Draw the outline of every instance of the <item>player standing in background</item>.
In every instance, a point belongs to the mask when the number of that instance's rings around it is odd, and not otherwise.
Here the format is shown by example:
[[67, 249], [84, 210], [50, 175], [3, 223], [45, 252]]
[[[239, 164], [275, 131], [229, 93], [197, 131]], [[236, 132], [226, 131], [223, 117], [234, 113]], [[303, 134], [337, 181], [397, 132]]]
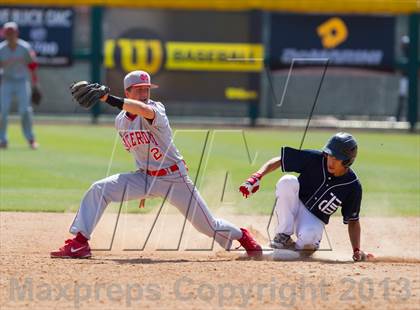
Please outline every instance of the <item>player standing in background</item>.
[[[359, 220], [359, 214], [362, 196], [362, 188], [358, 178], [350, 167], [356, 158], [358, 147], [356, 141], [350, 134], [341, 132], [332, 136], [322, 150], [299, 150], [288, 147], [281, 148], [281, 157], [275, 157], [267, 162], [245, 182], [240, 186], [239, 190], [245, 198], [259, 190], [259, 184], [263, 176], [280, 168], [285, 172], [294, 172], [299, 173], [299, 178], [289, 174], [281, 177], [276, 186], [276, 202], [275, 211], [278, 221], [275, 238], [271, 243], [271, 247], [277, 249], [290, 249], [299, 250], [308, 256], [312, 255], [319, 247], [325, 225], [329, 223], [329, 218], [340, 206], [344, 224], [348, 224], [348, 232], [353, 251], [353, 260], [357, 262], [371, 257], [360, 250], [360, 242], [361, 228]], [[295, 243], [291, 237], [295, 232], [297, 239]]]
[[[395, 115], [395, 119], [399, 122], [403, 119], [403, 113], [406, 108], [407, 104], [408, 97], [409, 83], [407, 75], [407, 71], [403, 70], [397, 72], [400, 74], [399, 81], [399, 90], [397, 107]], [[408, 36], [404, 35], [401, 39], [401, 45], [400, 43], [402, 54], [403, 60], [408, 62], [409, 54], [409, 48], [410, 40]]]
[[81, 106], [90, 107], [95, 104], [98, 98], [107, 103], [121, 110], [115, 121], [115, 126], [120, 136], [125, 149], [133, 155], [137, 168], [137, 172], [117, 174], [95, 182], [86, 193], [83, 199], [79, 210], [70, 228], [70, 232], [76, 236], [72, 239], [66, 241], [65, 245], [57, 251], [51, 253], [51, 258], [87, 258], [91, 256], [91, 252], [88, 242], [95, 227], [109, 203], [152, 197], [160, 197], [164, 198], [178, 209], [192, 224], [198, 231], [216, 240], [222, 248], [229, 250], [233, 240], [237, 240], [246, 250], [248, 255], [257, 257], [262, 255], [262, 250], [246, 228], [238, 228], [229, 222], [214, 217], [188, 175], [187, 169], [182, 157], [174, 144], [172, 133], [163, 104], [150, 99], [150, 89], [157, 86], [150, 83], [150, 75], [144, 71], [133, 71], [126, 75], [124, 79], [125, 98], [109, 95], [109, 88], [99, 84], [90, 84], [86, 82], [80, 82], [72, 85], [72, 94]]
[[16, 98], [18, 102], [18, 108], [21, 119], [23, 133], [31, 148], [36, 149], [39, 147], [35, 139], [32, 127], [33, 110], [31, 104], [31, 80], [33, 85], [37, 84], [35, 52], [32, 49], [29, 43], [19, 38], [18, 25], [12, 21], [4, 24], [3, 29], [3, 33], [6, 40], [0, 43], [0, 67], [3, 71], [2, 80], [0, 87], [0, 105], [1, 109], [0, 132], [0, 148], [6, 149], [8, 145], [7, 133], [8, 117], [11, 104], [13, 98]]

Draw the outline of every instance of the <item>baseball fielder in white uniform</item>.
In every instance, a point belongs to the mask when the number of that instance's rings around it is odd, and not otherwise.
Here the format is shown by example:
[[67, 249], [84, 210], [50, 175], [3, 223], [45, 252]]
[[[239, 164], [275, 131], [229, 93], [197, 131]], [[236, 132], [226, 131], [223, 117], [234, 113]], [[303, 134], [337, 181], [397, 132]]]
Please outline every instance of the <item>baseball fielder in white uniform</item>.
[[7, 129], [9, 112], [13, 98], [16, 98], [18, 102], [18, 109], [21, 116], [22, 124], [22, 130], [29, 145], [32, 149], [38, 149], [38, 143], [36, 142], [32, 127], [33, 111], [31, 104], [31, 97], [32, 93], [31, 84], [31, 80], [34, 87], [37, 83], [37, 77], [35, 70], [37, 66], [35, 53], [29, 43], [19, 38], [18, 25], [12, 21], [4, 24], [3, 29], [6, 40], [0, 42], [0, 67], [3, 71], [0, 87], [0, 149], [6, 149], [8, 145]]
[[222, 247], [229, 251], [233, 240], [237, 240], [246, 249], [248, 256], [258, 257], [262, 255], [261, 246], [256, 242], [247, 229], [239, 228], [228, 222], [214, 217], [190, 178], [184, 161], [173, 141], [172, 131], [163, 104], [150, 99], [150, 89], [158, 86], [151, 84], [149, 73], [143, 71], [134, 71], [127, 74], [124, 80], [125, 98], [120, 98], [106, 93], [100, 100], [121, 109], [115, 120], [115, 126], [120, 136], [125, 149], [133, 155], [138, 170], [134, 172], [116, 174], [93, 183], [83, 198], [78, 212], [69, 230], [75, 237], [66, 241], [64, 246], [57, 251], [51, 252], [51, 258], [86, 258], [91, 257], [91, 252], [88, 242], [95, 227], [109, 203], [152, 197], [164, 197], [185, 216], [198, 231], [212, 238]]

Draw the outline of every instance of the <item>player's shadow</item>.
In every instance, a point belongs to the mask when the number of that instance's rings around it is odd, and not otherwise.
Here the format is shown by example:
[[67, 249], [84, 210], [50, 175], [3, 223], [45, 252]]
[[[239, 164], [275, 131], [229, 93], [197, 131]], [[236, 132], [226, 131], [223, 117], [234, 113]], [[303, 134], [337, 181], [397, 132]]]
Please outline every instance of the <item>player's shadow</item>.
[[286, 259], [282, 260], [280, 259], [276, 260], [270, 259], [264, 259], [275, 263], [291, 263], [295, 262], [312, 263], [318, 263], [326, 265], [337, 265], [354, 264], [354, 262], [352, 261], [341, 261], [324, 259], [310, 258], [298, 258], [294, 259]]
[[[276, 263], [300, 262], [313, 263], [318, 263], [328, 265], [340, 265], [349, 264], [353, 264], [355, 263], [351, 260], [346, 261], [344, 260], [337, 260], [325, 258], [309, 257], [307, 257], [303, 256], [294, 258], [276, 259], [269, 255], [264, 255], [264, 256], [261, 260], [268, 261]], [[235, 260], [244, 260], [244, 258], [238, 258]]]
[[354, 262], [352, 260], [346, 261], [333, 260], [329, 259], [313, 258], [310, 258], [305, 261], [312, 262], [317, 262], [323, 264], [330, 264], [334, 265], [335, 264], [339, 265], [348, 264], [354, 264]]
[[173, 263], [177, 264], [188, 263], [201, 263], [210, 262], [212, 263], [217, 262], [221, 262], [232, 261], [232, 259], [221, 259], [213, 260], [209, 259], [207, 260], [199, 259], [201, 260], [183, 259], [162, 259], [156, 258], [158, 259], [146, 258], [128, 258], [126, 259], [106, 259], [106, 261], [112, 261], [118, 264], [154, 264]]

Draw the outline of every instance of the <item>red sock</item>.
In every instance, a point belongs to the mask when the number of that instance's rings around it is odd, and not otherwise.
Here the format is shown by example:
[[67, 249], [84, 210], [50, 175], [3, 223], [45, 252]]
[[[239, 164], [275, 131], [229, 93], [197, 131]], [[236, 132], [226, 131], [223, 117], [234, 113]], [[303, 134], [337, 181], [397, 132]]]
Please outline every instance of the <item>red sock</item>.
[[85, 237], [79, 232], [78, 232], [75, 238], [75, 240], [83, 244], [86, 243], [87, 243], [88, 239]]

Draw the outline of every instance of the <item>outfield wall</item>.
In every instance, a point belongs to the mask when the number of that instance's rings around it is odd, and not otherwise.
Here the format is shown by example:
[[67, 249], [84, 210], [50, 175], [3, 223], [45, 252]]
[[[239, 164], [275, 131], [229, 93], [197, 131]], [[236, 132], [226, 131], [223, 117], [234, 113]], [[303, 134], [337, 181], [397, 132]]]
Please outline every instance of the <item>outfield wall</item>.
[[[380, 73], [353, 70], [347, 71], [331, 69], [327, 74], [314, 115], [330, 115], [342, 118], [351, 116], [375, 119], [387, 118], [394, 115], [396, 110], [399, 84], [399, 77], [394, 73]], [[321, 70], [309, 72], [298, 72], [290, 81], [283, 105], [279, 107], [273, 102], [271, 93], [266, 76], [261, 75], [260, 103], [259, 108], [261, 117], [268, 118], [306, 118], [318, 84]], [[50, 114], [59, 113], [88, 113], [87, 111], [77, 107], [71, 100], [68, 87], [73, 81], [91, 78], [88, 61], [75, 61], [73, 67], [55, 68], [42, 67], [39, 71], [41, 86], [44, 92], [44, 97], [42, 105], [35, 108], [35, 112]], [[228, 101], [215, 101], [210, 98], [205, 102], [194, 100], [187, 102], [180, 100], [168, 101], [165, 93], [169, 88], [163, 87], [154, 92], [155, 98], [164, 102], [170, 115], [185, 116], [198, 116], [249, 117], [249, 103], [234, 100]], [[89, 19], [89, 10], [85, 8], [76, 8], [76, 16], [74, 42], [75, 48], [86, 48], [90, 44]], [[277, 97], [281, 98], [287, 75], [287, 70], [273, 72], [273, 80]], [[406, 18], [399, 15], [396, 24], [395, 42], [403, 34], [407, 33]], [[185, 96], [188, 96], [188, 89], [196, 87], [188, 85], [188, 79], [183, 78]], [[112, 108], [104, 107], [103, 113], [116, 113]], [[400, 56], [399, 45], [395, 45], [395, 55]], [[237, 82], [234, 76], [229, 78], [227, 83], [233, 83]], [[115, 84], [120, 83], [121, 75], [115, 78]], [[16, 104], [11, 110], [17, 111]], [[222, 71], [219, 75], [228, 75]], [[162, 79], [162, 75], [156, 79]]]
[[[333, 115], [338, 117], [359, 116], [365, 116], [373, 119], [393, 116], [397, 107], [399, 80], [398, 75], [392, 75], [369, 72], [363, 72], [353, 71], [345, 73], [331, 69], [326, 76], [315, 113], [317, 115]], [[276, 117], [305, 118], [311, 105], [320, 78], [321, 70], [313, 72], [301, 72], [289, 81], [289, 87], [282, 107], [277, 107], [273, 102], [270, 90], [265, 80], [263, 82], [262, 97], [260, 112], [261, 117], [276, 118]], [[89, 113], [85, 110], [77, 107], [71, 100], [67, 86], [76, 79], [89, 79], [89, 69], [87, 63], [77, 62], [73, 67], [65, 69], [40, 69], [40, 80], [45, 96], [42, 105], [35, 108], [35, 112], [48, 113]], [[248, 117], [248, 106], [240, 102], [232, 102], [228, 104], [215, 102], [208, 104], [197, 105], [193, 102], [167, 102], [164, 98], [156, 97], [164, 102], [170, 115], [185, 116], [207, 116]], [[277, 100], [281, 99], [288, 71], [281, 71], [273, 74]], [[104, 113], [114, 113], [113, 109], [105, 106]], [[16, 111], [16, 104], [12, 111]]]

